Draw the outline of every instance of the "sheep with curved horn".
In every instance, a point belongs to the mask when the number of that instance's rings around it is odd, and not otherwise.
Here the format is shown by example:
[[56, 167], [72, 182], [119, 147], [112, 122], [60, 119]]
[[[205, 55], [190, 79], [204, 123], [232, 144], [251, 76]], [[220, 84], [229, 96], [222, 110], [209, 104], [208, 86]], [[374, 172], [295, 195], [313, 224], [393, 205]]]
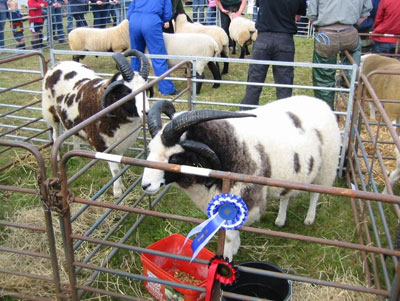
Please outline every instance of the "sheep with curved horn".
[[[61, 123], [65, 129], [70, 129], [103, 109], [144, 86], [147, 82], [149, 71], [149, 63], [145, 55], [135, 50], [130, 50], [123, 54], [115, 53], [113, 57], [119, 71], [109, 79], [102, 78], [86, 65], [72, 61], [65, 61], [57, 63], [54, 67], [48, 70], [43, 80], [42, 109], [43, 118], [53, 128], [53, 142], [59, 135], [59, 124]], [[102, 152], [133, 130], [139, 127], [142, 122], [143, 113], [148, 111], [149, 106], [146, 93], [140, 93], [131, 100], [125, 103], [105, 116], [89, 125], [77, 133], [79, 137], [87, 141], [97, 152]], [[113, 150], [113, 154], [121, 154], [134, 144], [139, 134], [138, 130]], [[133, 55], [139, 57], [142, 61], [142, 67], [140, 72], [133, 72], [126, 57]], [[113, 193], [115, 197], [121, 196], [125, 187], [120, 178], [113, 183]], [[108, 162], [113, 177], [120, 173], [119, 163]]]
[[[299, 182], [331, 186], [335, 178], [341, 142], [340, 132], [334, 114], [326, 103], [316, 98], [305, 96], [295, 96], [290, 98], [282, 99], [243, 113], [211, 110], [202, 110], [175, 114], [166, 125], [161, 126], [161, 121], [148, 120], [155, 125], [152, 132], [153, 138], [149, 144], [148, 160], [183, 165], [195, 166], [218, 170]], [[164, 185], [172, 183], [183, 190], [200, 210], [206, 212], [208, 204], [213, 197], [222, 192], [222, 180], [197, 175], [176, 173], [156, 169], [144, 168], [141, 188], [148, 193], [155, 193]], [[281, 226], [285, 224], [288, 202], [290, 197], [297, 195], [299, 191], [284, 188], [263, 186], [250, 183], [233, 182], [230, 192], [241, 197], [246, 203], [249, 210], [247, 225], [257, 221], [265, 211], [268, 198], [281, 199], [278, 216], [275, 221], [276, 225]], [[240, 247], [240, 238], [238, 230], [226, 230], [224, 256], [231, 260]], [[314, 222], [319, 193], [310, 193], [310, 204], [304, 224], [310, 225]], [[161, 120], [162, 109], [152, 113], [153, 106], [148, 114]], [[167, 102], [156, 107], [162, 108], [173, 105]], [[170, 107], [169, 112], [174, 111]]]

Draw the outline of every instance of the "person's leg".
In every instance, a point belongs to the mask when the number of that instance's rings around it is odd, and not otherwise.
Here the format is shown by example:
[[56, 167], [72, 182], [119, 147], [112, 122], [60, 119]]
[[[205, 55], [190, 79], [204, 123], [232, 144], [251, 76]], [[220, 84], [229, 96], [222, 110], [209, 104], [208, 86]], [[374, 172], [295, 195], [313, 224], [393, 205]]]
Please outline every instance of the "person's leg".
[[395, 44], [390, 43], [380, 42], [375, 41], [373, 46], [372, 47], [372, 52], [375, 53], [380, 53], [391, 54], [395, 53]]
[[55, 8], [55, 13], [54, 17], [55, 21], [55, 25], [57, 32], [57, 36], [60, 43], [65, 42], [65, 37], [64, 33], [63, 22], [62, 7], [58, 7], [60, 8]]
[[[221, 18], [221, 26], [224, 30], [228, 36], [229, 37], [229, 29], [230, 21], [231, 21], [229, 16], [228, 15], [221, 12], [220, 16]], [[229, 47], [233, 47], [233, 41], [229, 38]]]
[[[157, 54], [166, 55], [167, 53], [163, 37], [162, 28], [161, 24], [159, 25], [157, 20], [146, 20], [143, 22], [147, 24], [143, 27], [143, 34], [145, 41], [147, 47], [150, 54]], [[156, 76], [160, 76], [168, 70], [168, 65], [166, 59], [152, 59], [152, 63], [154, 72]], [[162, 94], [167, 95], [173, 94], [176, 90], [174, 84], [169, 80], [163, 80], [158, 83], [159, 89]]]
[[199, 22], [199, 4], [200, 0], [193, 0], [192, 3], [192, 8], [193, 22]]
[[[336, 70], [334, 69], [316, 68], [312, 68], [313, 85], [317, 87], [335, 87], [335, 76]], [[314, 95], [315, 97], [325, 101], [332, 109], [334, 109], [334, 105], [335, 91], [322, 90], [316, 89], [318, 90], [314, 90]], [[337, 59], [336, 55], [328, 58], [324, 58], [317, 54], [317, 53], [314, 49], [313, 58], [313, 63], [322, 64], [337, 64]]]
[[[144, 41], [141, 29], [141, 22], [143, 22], [143, 17], [138, 14], [134, 14], [136, 15], [132, 15], [129, 21], [129, 32], [131, 49], [135, 49], [139, 51], [144, 53], [145, 47], [145, 41]], [[139, 71], [140, 69], [141, 64], [140, 59], [139, 59], [135, 57], [131, 57], [131, 68], [135, 71]]]
[[[270, 42], [274, 42], [275, 47], [272, 59], [275, 61], [281, 61], [294, 62], [295, 47], [293, 37], [293, 36], [289, 34], [276, 33], [278, 34], [274, 34], [275, 38]], [[285, 84], [292, 85], [294, 76], [294, 68], [291, 66], [281, 66], [273, 65], [273, 72], [274, 80], [276, 84]], [[276, 87], [276, 93], [277, 99], [280, 99], [292, 96], [292, 88], [284, 88]]]
[[[360, 66], [361, 54], [362, 46], [362, 42], [360, 38], [359, 43], [356, 48], [350, 51], [349, 52], [355, 62], [358, 66]], [[342, 51], [340, 54], [340, 58], [343, 64], [350, 65], [352, 65], [352, 63]], [[349, 81], [351, 80], [351, 72], [350, 70], [346, 70], [345, 72], [346, 76]]]
[[73, 19], [74, 19], [72, 14], [71, 11], [71, 5], [69, 4], [66, 5], [67, 17], [67, 32], [70, 33], [68, 32], [72, 31], [73, 27]]
[[4, 9], [3, 11], [0, 11], [0, 48], [4, 48], [5, 45], [4, 40], [4, 31], [5, 25], [7, 18], [7, 13]]
[[[250, 59], [261, 60], [271, 60], [269, 47], [270, 39], [269, 33], [260, 32], [256, 41], [254, 45], [252, 54]], [[264, 83], [267, 73], [269, 66], [270, 65], [250, 64], [248, 71], [248, 76], [247, 81], [250, 82], [260, 83]], [[246, 92], [241, 104], [254, 105], [259, 105], [259, 98], [262, 91], [262, 86], [246, 85]]]

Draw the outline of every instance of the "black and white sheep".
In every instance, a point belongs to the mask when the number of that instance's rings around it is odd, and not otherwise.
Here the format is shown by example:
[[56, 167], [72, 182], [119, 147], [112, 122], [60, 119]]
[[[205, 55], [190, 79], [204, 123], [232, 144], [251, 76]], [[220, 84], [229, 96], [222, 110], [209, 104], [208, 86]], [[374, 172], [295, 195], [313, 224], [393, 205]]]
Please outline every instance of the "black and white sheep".
[[[130, 48], [129, 31], [129, 22], [126, 18], [118, 25], [114, 27], [104, 28], [99, 28], [81, 27], [73, 29], [68, 35], [68, 39], [71, 50], [78, 51], [87, 51], [110, 52], [123, 52]], [[79, 60], [84, 58], [84, 55], [74, 55], [73, 60], [79, 63]]]
[[[103, 79], [87, 66], [73, 61], [65, 61], [57, 63], [54, 67], [48, 70], [43, 80], [42, 109], [43, 119], [53, 128], [53, 142], [59, 135], [59, 127], [61, 123], [65, 129], [70, 129], [110, 105], [145, 85], [149, 74], [149, 63], [143, 54], [135, 50], [129, 50], [124, 54], [116, 52], [113, 56], [119, 71], [109, 79]], [[139, 126], [142, 122], [143, 111], [147, 111], [149, 107], [146, 93], [140, 93], [136, 97], [117, 108], [113, 112], [92, 123], [77, 133], [79, 137], [87, 141], [96, 151], [101, 152]], [[138, 130], [113, 150], [113, 154], [121, 154], [137, 140]], [[125, 57], [132, 55], [140, 57], [142, 61], [142, 67], [139, 73], [132, 70], [128, 61]], [[124, 186], [120, 178], [113, 183], [113, 190], [114, 196], [119, 197], [123, 192]], [[113, 178], [121, 171], [118, 163], [108, 162]]]
[[[196, 33], [177, 33], [173, 34], [163, 33], [165, 45], [167, 50], [168, 55], [188, 56], [203, 57], [216, 57], [220, 52], [219, 48], [215, 40], [206, 34]], [[207, 64], [215, 80], [221, 80], [220, 70], [216, 66], [215, 62], [208, 61], [196, 60], [196, 68], [197, 78], [204, 79], [204, 69]], [[170, 68], [180, 62], [179, 60], [168, 59], [168, 64]], [[200, 94], [202, 83], [200, 82], [196, 84], [196, 92]], [[214, 83], [213, 88], [217, 88], [221, 85], [218, 83]]]
[[232, 19], [229, 27], [229, 35], [232, 40], [236, 43], [240, 45], [241, 49], [240, 58], [244, 58], [247, 53], [248, 55], [248, 47], [251, 43], [255, 41], [257, 37], [257, 31], [255, 27], [255, 22], [243, 17], [237, 17]]
[[[185, 112], [175, 116], [173, 108], [169, 102], [155, 103], [149, 111], [149, 128], [153, 138], [149, 144], [149, 154], [147, 160], [207, 168], [298, 182], [331, 186], [336, 176], [341, 138], [335, 115], [323, 101], [307, 96], [295, 96], [290, 98], [282, 99], [243, 113], [208, 110]], [[196, 175], [174, 173], [145, 167], [142, 180], [142, 187], [146, 193], [156, 193], [162, 185], [172, 183], [182, 189], [193, 201], [198, 208], [205, 212], [209, 201], [216, 195], [221, 193], [222, 181]], [[276, 187], [271, 187], [239, 182], [234, 182], [230, 192], [241, 197], [247, 203], [249, 214], [246, 224], [250, 224], [260, 219], [267, 206], [267, 198], [280, 199], [280, 209], [274, 224], [284, 226], [289, 198], [296, 195], [299, 191]], [[240, 244], [239, 231], [226, 231], [224, 257], [232, 258], [238, 251]], [[314, 222], [319, 193], [311, 193], [309, 209], [304, 223], [310, 225]], [[172, 120], [162, 127], [161, 122], [161, 112], [165, 112], [168, 116], [173, 116]]]
[[[189, 22], [185, 14], [178, 14], [176, 18], [175, 25], [175, 33], [201, 33], [206, 34], [213, 38], [217, 43], [220, 50], [220, 56], [224, 58], [228, 58], [229, 52], [229, 38], [225, 31], [221, 27], [213, 25], [203, 25], [199, 23], [193, 23]], [[223, 70], [221, 74], [228, 74], [229, 65], [227, 62], [224, 62]]]

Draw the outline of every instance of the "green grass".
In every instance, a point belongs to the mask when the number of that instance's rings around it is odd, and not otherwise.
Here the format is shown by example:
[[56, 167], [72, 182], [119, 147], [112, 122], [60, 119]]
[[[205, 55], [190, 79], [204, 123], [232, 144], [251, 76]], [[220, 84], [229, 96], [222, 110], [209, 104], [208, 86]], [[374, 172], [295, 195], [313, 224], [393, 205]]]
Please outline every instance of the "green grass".
[[[269, 237], [243, 232], [241, 234], [242, 244], [235, 261], [259, 260], [271, 262], [294, 274], [305, 276], [332, 280], [337, 276], [350, 274], [364, 282], [364, 273], [360, 256], [358, 252], [306, 242]], [[357, 237], [349, 198], [326, 195], [321, 196], [314, 225], [307, 227], [303, 223], [308, 207], [308, 193], [291, 201], [288, 211], [286, 226], [282, 228], [276, 227], [274, 223], [279, 207], [278, 201], [269, 201], [267, 211], [258, 223], [251, 225], [255, 227], [330, 239], [334, 239], [357, 243]], [[186, 235], [195, 225], [171, 220], [147, 217], [141, 226], [129, 239], [127, 243], [135, 246], [144, 247], [172, 233], [179, 233]], [[106, 162], [101, 162], [71, 185], [71, 189], [75, 196], [89, 198], [111, 178]], [[33, 159], [28, 159], [15, 165], [14, 167], [0, 173], [0, 184], [11, 185], [28, 188], [37, 188], [36, 179], [36, 165]], [[179, 189], [172, 188], [157, 206], [155, 210], [175, 214], [202, 218], [206, 218]], [[223, 85], [218, 89], [212, 89], [210, 84], [204, 84], [198, 100], [239, 104], [245, 93], [245, 85]], [[40, 206], [40, 201], [37, 197], [25, 194], [0, 191], [0, 220], [12, 217], [14, 212], [26, 207]], [[140, 282], [121, 277], [101, 274], [96, 286], [132, 295], [149, 297]], [[121, 250], [108, 266], [133, 273], [141, 274], [140, 255]], [[295, 62], [312, 62], [312, 39], [295, 38], [296, 48]], [[115, 69], [115, 64], [110, 57], [94, 57], [88, 56], [82, 61], [98, 72], [112, 73]], [[31, 93], [8, 92], [0, 94], [0, 103], [4, 103], [22, 105], [40, 97]], [[9, 87], [34, 78], [36, 75], [18, 73], [11, 76], [9, 72], [1, 72], [0, 77], [1, 86]], [[223, 76], [223, 80], [246, 81], [247, 75], [247, 65], [231, 63], [229, 75]], [[312, 85], [310, 68], [295, 67], [295, 84], [304, 85]], [[38, 62], [36, 58], [30, 58], [7, 64], [7, 68], [38, 70]], [[0, 167], [27, 152], [19, 150], [13, 150], [0, 155]], [[135, 214], [131, 214], [124, 226], [110, 239], [117, 242], [137, 219]], [[68, 173], [71, 175], [78, 171], [88, 160], [74, 157], [68, 163]], [[264, 87], [260, 100], [260, 105], [275, 99], [275, 88]], [[141, 168], [131, 168], [123, 177], [126, 184], [132, 183], [141, 173]], [[41, 152], [45, 159], [48, 177], [51, 175], [49, 150]], [[384, 206], [390, 220], [394, 226], [396, 218], [389, 206]], [[25, 88], [40, 91], [41, 82], [29, 85]], [[311, 90], [295, 89], [294, 94], [312, 94]], [[40, 116], [40, 112], [24, 111], [18, 114], [29, 114], [33, 117]], [[207, 245], [210, 250], [216, 251], [216, 238]], [[112, 201], [111, 188], [101, 200]], [[267, 82], [273, 83], [271, 67], [268, 73]], [[345, 187], [343, 180], [338, 180], [334, 186]], [[181, 82], [176, 82], [177, 89], [182, 89], [185, 84]], [[37, 128], [46, 128], [43, 123], [34, 123]], [[69, 56], [58, 56], [57, 60], [68, 60]], [[213, 78], [207, 69], [205, 78]], [[9, 111], [0, 107], [0, 114]], [[140, 194], [140, 187], [133, 194]], [[128, 202], [132, 202], [135, 197], [130, 197]], [[47, 58], [48, 54], [46, 49], [44, 53]]]

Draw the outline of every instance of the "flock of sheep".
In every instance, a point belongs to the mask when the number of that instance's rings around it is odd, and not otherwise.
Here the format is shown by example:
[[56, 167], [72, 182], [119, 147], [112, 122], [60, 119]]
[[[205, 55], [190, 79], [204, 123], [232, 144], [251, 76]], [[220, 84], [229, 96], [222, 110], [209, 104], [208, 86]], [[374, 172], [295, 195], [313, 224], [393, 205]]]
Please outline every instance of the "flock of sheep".
[[[146, 94], [143, 92], [130, 99], [112, 112], [79, 132], [79, 136], [87, 141], [97, 152], [102, 152], [141, 124], [143, 114], [147, 114], [148, 126], [152, 139], [149, 145], [148, 160], [162, 162], [201, 167], [209, 169], [267, 177], [297, 182], [331, 186], [336, 176], [340, 148], [342, 144], [340, 132], [335, 115], [326, 103], [316, 98], [305, 96], [296, 96], [276, 101], [246, 112], [234, 112], [214, 110], [198, 110], [186, 112], [176, 112], [172, 102], [165, 100], [156, 102], [150, 107]], [[53, 140], [57, 139], [60, 124], [69, 129], [101, 110], [144, 86], [148, 80], [150, 63], [144, 54], [129, 49], [128, 24], [126, 20], [117, 27], [106, 29], [79, 28], [71, 32], [69, 38], [72, 50], [113, 51], [118, 70], [111, 79], [103, 79], [85, 65], [71, 61], [60, 62], [48, 71], [43, 80], [43, 117], [53, 129]], [[189, 23], [184, 14], [176, 19], [177, 34], [164, 34], [168, 54], [187, 55], [189, 50], [193, 56], [228, 56], [228, 37], [219, 26], [205, 26]], [[148, 193], [156, 193], [163, 185], [172, 183], [184, 191], [202, 211], [206, 212], [208, 202], [222, 191], [222, 181], [202, 175], [173, 173], [155, 169], [144, 168], [141, 188]], [[285, 188], [261, 186], [249, 183], [235, 182], [231, 188], [231, 193], [241, 196], [248, 206], [249, 217], [246, 223], [250, 224], [260, 219], [267, 206], [267, 199], [280, 199], [280, 206], [275, 225], [284, 226], [289, 199], [300, 192]], [[224, 256], [230, 259], [236, 254], [240, 246], [239, 231], [229, 230], [226, 234]], [[309, 209], [304, 223], [309, 226], [314, 222], [319, 193], [311, 193]], [[112, 151], [116, 154], [121, 154], [137, 140], [138, 131]], [[140, 72], [134, 72], [126, 58], [133, 55], [139, 57], [143, 63]], [[250, 35], [238, 35], [238, 43], [244, 48], [254, 36], [254, 29]], [[124, 188], [120, 179], [114, 182], [113, 193], [116, 198], [122, 195]], [[110, 162], [109, 167], [114, 178], [120, 170], [118, 163]], [[200, 77], [206, 64], [199, 61], [195, 67]], [[163, 125], [160, 118], [164, 112], [171, 120]], [[197, 42], [177, 42], [178, 38], [190, 40], [194, 36]], [[214, 77], [218, 79], [219, 68], [208, 62], [215, 71]], [[368, 58], [362, 62], [364, 67], [368, 66]], [[229, 71], [226, 63], [222, 73]], [[201, 50], [194, 45], [202, 44]], [[172, 66], [176, 62], [168, 61]], [[393, 96], [383, 95], [389, 99]]]

